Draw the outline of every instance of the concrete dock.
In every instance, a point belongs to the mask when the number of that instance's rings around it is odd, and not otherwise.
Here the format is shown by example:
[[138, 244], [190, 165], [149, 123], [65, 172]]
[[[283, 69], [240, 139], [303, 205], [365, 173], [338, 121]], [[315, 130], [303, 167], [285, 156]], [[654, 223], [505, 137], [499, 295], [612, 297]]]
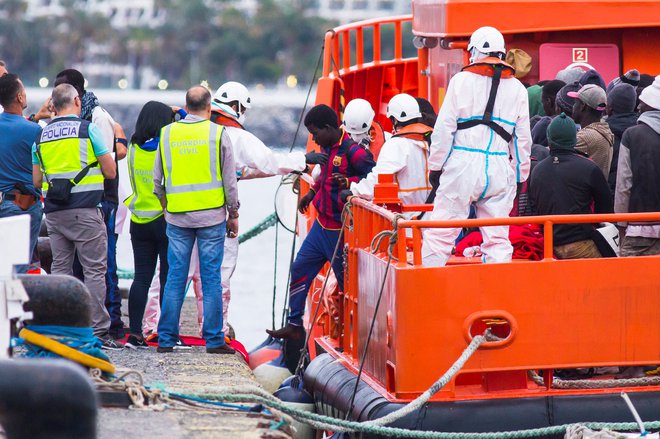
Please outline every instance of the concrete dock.
[[[232, 410], [192, 409], [169, 408], [162, 411], [155, 411], [149, 408], [138, 409], [102, 408], [99, 413], [99, 439], [129, 438], [160, 439], [199, 438], [293, 438], [290, 428], [278, 426], [279, 420], [263, 414]], [[152, 347], [148, 350], [125, 350], [108, 352], [112, 362], [119, 368], [133, 369], [142, 373], [146, 385], [156, 386], [175, 393], [206, 395], [221, 393], [229, 387], [248, 384], [258, 385], [250, 369], [240, 356], [206, 354], [204, 347], [195, 347], [191, 350], [164, 354], [156, 353], [156, 348]], [[196, 335], [196, 312], [193, 301], [187, 299], [182, 314], [182, 334]]]

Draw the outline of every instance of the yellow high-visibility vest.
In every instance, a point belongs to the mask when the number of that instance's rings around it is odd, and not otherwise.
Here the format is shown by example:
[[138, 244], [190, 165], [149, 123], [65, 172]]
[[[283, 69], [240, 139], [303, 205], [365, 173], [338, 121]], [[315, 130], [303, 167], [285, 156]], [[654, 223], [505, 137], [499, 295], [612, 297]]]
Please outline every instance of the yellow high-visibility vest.
[[168, 212], [177, 213], [219, 208], [225, 204], [225, 195], [222, 181], [220, 141], [223, 127], [206, 120], [193, 122], [183, 120], [170, 124], [162, 129], [160, 140], [160, 154], [163, 165], [163, 170]]
[[[97, 161], [89, 135], [89, 129], [90, 122], [76, 117], [57, 118], [44, 127], [37, 141], [42, 169], [49, 179], [62, 178], [73, 180], [88, 164]], [[104, 177], [100, 168], [96, 166], [89, 169], [84, 178], [72, 188], [70, 201], [65, 205], [58, 205], [56, 211], [65, 208], [94, 207], [103, 199]], [[44, 176], [43, 190], [47, 204], [45, 209], [49, 211], [47, 191], [47, 180]]]
[[136, 223], [141, 224], [145, 224], [154, 220], [163, 215], [163, 211], [159, 198], [153, 193], [154, 189], [153, 173], [154, 163], [157, 154], [157, 150], [147, 151], [132, 143], [129, 147], [127, 156], [128, 164], [129, 178], [132, 190], [132, 194], [124, 200], [124, 203], [132, 213], [131, 220]]

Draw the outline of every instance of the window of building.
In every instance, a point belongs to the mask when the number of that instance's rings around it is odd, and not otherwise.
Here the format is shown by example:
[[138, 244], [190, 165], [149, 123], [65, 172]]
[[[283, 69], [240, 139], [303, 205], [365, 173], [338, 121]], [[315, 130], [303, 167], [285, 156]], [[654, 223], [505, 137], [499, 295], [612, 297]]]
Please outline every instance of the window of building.
[[366, 10], [368, 6], [368, 1], [366, 0], [354, 0], [353, 3], [353, 9], [358, 10]]
[[394, 8], [394, 1], [390, 0], [380, 0], [378, 3], [378, 9], [383, 10], [393, 10]]
[[344, 9], [345, 5], [345, 4], [344, 0], [330, 0], [329, 5], [329, 9], [336, 10]]

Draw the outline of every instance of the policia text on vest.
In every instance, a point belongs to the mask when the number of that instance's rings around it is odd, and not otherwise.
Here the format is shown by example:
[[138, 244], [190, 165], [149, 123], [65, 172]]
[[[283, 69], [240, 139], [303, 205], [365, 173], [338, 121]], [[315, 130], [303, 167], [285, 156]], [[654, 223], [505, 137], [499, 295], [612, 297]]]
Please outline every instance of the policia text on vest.
[[69, 208], [95, 207], [102, 200], [104, 177], [96, 159], [93, 146], [89, 136], [89, 130], [90, 122], [77, 117], [65, 119], [56, 119], [44, 128], [36, 143], [36, 150], [46, 182], [42, 188], [45, 195], [45, 212]]

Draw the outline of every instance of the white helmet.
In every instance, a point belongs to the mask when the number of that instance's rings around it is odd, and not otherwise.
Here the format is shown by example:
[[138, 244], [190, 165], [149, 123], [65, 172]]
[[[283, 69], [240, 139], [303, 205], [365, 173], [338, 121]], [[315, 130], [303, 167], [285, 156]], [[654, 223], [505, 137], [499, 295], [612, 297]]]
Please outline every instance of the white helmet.
[[358, 98], [350, 101], [347, 105], [344, 112], [343, 124], [346, 132], [350, 134], [361, 134], [367, 132], [370, 128], [374, 119], [375, 113], [370, 103], [363, 99]]
[[471, 37], [468, 46], [468, 51], [472, 53], [472, 48], [484, 54], [487, 54], [495, 52], [506, 53], [504, 38], [503, 36], [495, 27], [485, 26], [476, 30]]
[[251, 108], [251, 99], [247, 88], [242, 84], [234, 81], [230, 81], [221, 85], [217, 90], [213, 98], [218, 101], [226, 104], [237, 101], [245, 108]]
[[393, 117], [400, 122], [405, 122], [422, 116], [417, 100], [409, 94], [402, 93], [394, 96], [389, 102], [387, 108], [387, 118]]

